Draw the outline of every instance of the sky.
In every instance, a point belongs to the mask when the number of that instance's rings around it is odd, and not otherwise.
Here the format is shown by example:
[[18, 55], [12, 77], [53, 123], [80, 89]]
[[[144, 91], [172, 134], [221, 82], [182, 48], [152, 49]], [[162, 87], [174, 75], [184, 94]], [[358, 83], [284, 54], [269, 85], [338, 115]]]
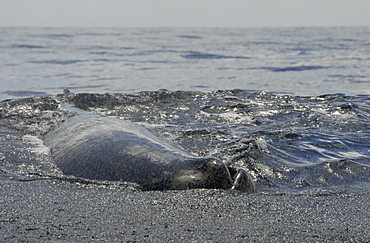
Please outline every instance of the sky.
[[0, 26], [60, 27], [280, 27], [303, 26], [363, 26], [370, 25], [370, 0], [0, 0]]

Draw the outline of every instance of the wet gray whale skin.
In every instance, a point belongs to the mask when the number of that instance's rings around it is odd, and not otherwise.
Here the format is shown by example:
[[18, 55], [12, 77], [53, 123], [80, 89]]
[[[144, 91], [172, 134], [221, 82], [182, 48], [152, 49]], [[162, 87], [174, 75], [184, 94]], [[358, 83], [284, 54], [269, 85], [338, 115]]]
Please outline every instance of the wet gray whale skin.
[[69, 119], [58, 128], [48, 134], [45, 138], [45, 143], [50, 149], [52, 158], [65, 174], [88, 179], [133, 182], [138, 184], [142, 190], [178, 190], [199, 188], [216, 189], [233, 189], [250, 193], [255, 191], [254, 184], [249, 174], [241, 169], [228, 167], [222, 162], [214, 158], [193, 156], [182, 150], [155, 136], [144, 128], [131, 122], [115, 118], [102, 116], [76, 109], [77, 115]]

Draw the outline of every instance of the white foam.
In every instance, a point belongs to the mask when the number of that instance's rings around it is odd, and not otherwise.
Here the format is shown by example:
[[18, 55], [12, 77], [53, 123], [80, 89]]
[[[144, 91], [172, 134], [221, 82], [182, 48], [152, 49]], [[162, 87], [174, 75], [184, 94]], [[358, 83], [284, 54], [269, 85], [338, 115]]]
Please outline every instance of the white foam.
[[24, 135], [22, 138], [23, 141], [33, 145], [32, 147], [28, 148], [31, 153], [34, 153], [44, 155], [49, 155], [50, 151], [49, 149], [44, 143], [41, 139], [36, 136], [30, 135]]
[[236, 121], [240, 123], [250, 123], [254, 122], [253, 118], [252, 118], [248, 116], [244, 116], [235, 112], [229, 112], [217, 114], [215, 113], [211, 114], [203, 111], [201, 111], [201, 114], [207, 116], [207, 117], [214, 116], [218, 116], [223, 118], [229, 121], [233, 121], [234, 122]]

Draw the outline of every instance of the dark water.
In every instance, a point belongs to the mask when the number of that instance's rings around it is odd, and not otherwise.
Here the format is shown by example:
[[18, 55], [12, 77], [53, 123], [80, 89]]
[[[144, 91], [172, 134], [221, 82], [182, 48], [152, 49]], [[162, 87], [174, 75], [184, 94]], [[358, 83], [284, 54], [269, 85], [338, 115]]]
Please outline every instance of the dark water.
[[36, 97], [10, 101], [0, 102], [0, 181], [44, 179], [55, 177], [63, 178], [62, 172], [58, 169], [50, 158], [48, 148], [43, 145], [42, 137], [74, 113], [66, 109], [59, 109], [59, 103], [69, 102], [80, 108], [101, 114], [129, 120], [144, 126], [158, 136], [174, 143], [196, 155], [216, 157], [233, 166], [245, 168], [253, 177], [259, 192], [288, 192], [292, 193], [310, 190], [338, 190], [347, 186], [368, 186], [370, 179], [370, 96], [366, 95], [349, 96], [342, 94], [335, 94], [315, 96], [300, 96], [276, 95], [265, 92], [251, 92], [240, 90], [223, 90], [211, 92], [158, 90], [131, 94], [74, 94]]

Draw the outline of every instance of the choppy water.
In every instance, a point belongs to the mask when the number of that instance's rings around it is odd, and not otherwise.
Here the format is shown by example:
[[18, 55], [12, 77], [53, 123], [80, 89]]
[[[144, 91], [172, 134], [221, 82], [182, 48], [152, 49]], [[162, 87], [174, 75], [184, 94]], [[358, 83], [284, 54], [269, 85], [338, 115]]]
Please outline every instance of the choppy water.
[[[210, 155], [221, 159], [227, 163], [248, 170], [254, 178], [259, 191], [296, 191], [368, 184], [370, 176], [370, 47], [370, 27], [352, 28], [229, 29], [68, 29], [0, 28], [0, 100], [11, 99], [0, 103], [0, 179], [3, 183], [14, 180], [28, 180], [64, 176], [50, 158], [48, 148], [43, 145], [42, 136], [73, 114], [69, 110], [59, 110], [59, 103], [67, 101], [87, 110], [136, 122], [146, 127], [159, 136], [172, 142], [197, 155]], [[55, 96], [67, 87], [74, 94]], [[160, 88], [185, 91], [167, 91]]]
[[297, 95], [314, 95], [340, 93], [349, 95], [370, 94], [370, 27], [346, 27], [344, 28], [267, 28], [245, 29], [195, 29], [177, 28], [134, 29], [42, 28], [0, 28], [0, 99], [56, 94], [67, 88], [74, 92], [102, 93], [107, 92], [137, 92], [147, 90], [157, 90], [162, 88], [170, 90], [192, 90], [208, 91], [232, 89], [254, 90]]
[[71, 94], [65, 96], [38, 97], [0, 103], [1, 131], [0, 171], [4, 180], [27, 180], [35, 177], [61, 176], [62, 172], [56, 167], [50, 158], [48, 150], [42, 143], [42, 136], [73, 114], [67, 110], [60, 110], [58, 104], [67, 101], [81, 108], [102, 114], [132, 121], [143, 125], [157, 135], [178, 145], [188, 151], [201, 156], [208, 155], [219, 158], [232, 166], [241, 167], [250, 172], [255, 179], [258, 191], [299, 191], [303, 189], [332, 188], [368, 183], [370, 179], [370, 97], [365, 95], [347, 96], [339, 94], [307, 97], [297, 96], [278, 96], [264, 92], [252, 93], [242, 90], [220, 91], [213, 92], [173, 91], [160, 90], [151, 92], [142, 92], [135, 94]]

